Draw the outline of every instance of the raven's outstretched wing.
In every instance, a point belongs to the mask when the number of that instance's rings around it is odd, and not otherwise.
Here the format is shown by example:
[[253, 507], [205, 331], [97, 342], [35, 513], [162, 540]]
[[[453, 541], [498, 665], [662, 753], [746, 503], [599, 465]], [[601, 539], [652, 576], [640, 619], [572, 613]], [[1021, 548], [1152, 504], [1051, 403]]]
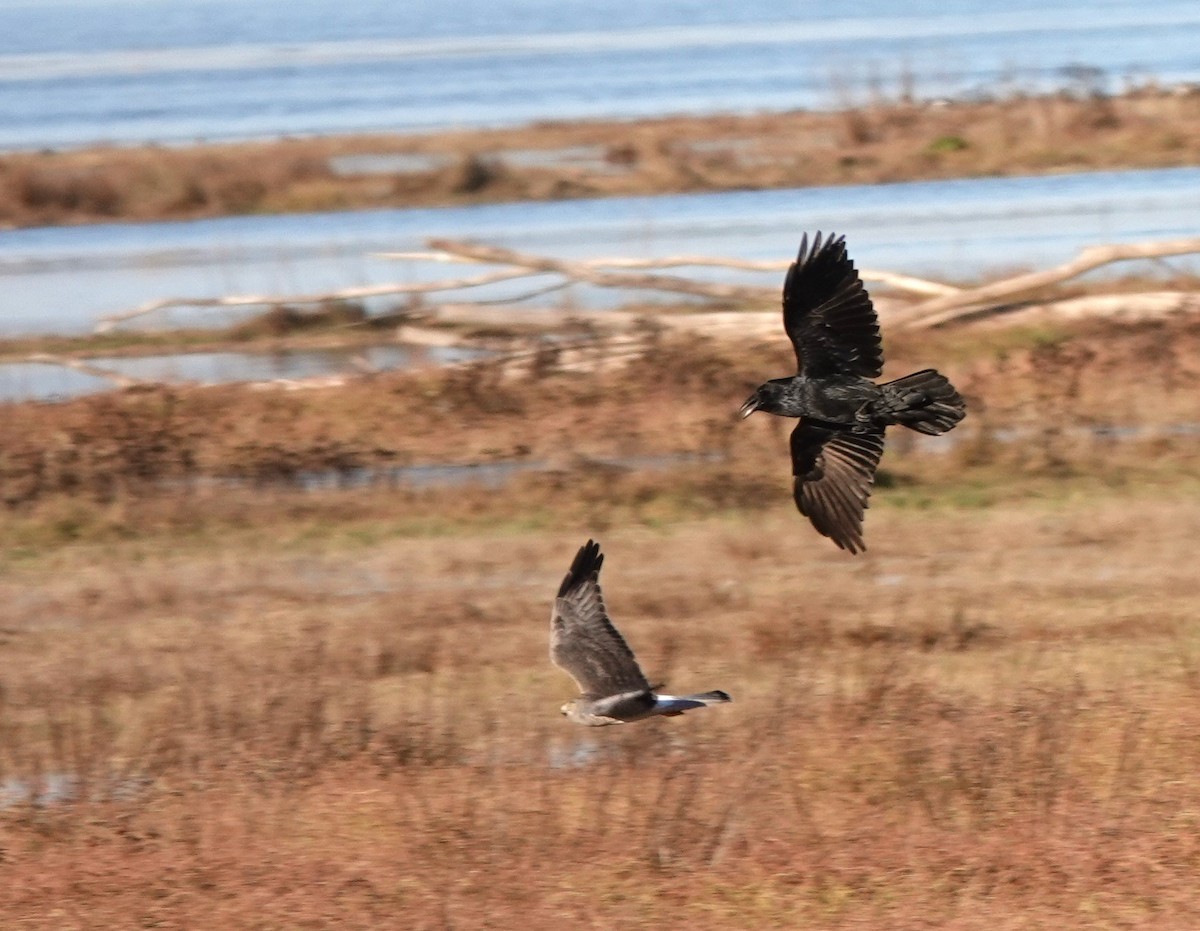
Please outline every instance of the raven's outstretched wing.
[[571, 675], [584, 695], [597, 698], [650, 689], [650, 685], [638, 665], [632, 652], [607, 615], [598, 579], [603, 557], [598, 544], [590, 540], [578, 552], [560, 587], [552, 613], [551, 658], [554, 663]]
[[833, 540], [838, 546], [853, 553], [865, 550], [862, 534], [863, 518], [884, 446], [883, 432], [860, 434], [834, 431], [810, 425], [802, 420], [791, 433], [791, 450], [794, 480], [793, 489], [794, 499], [801, 513], [808, 517], [817, 531]]
[[794, 346], [800, 371], [809, 378], [838, 374], [875, 378], [881, 374], [883, 363], [882, 341], [877, 316], [870, 299], [847, 252], [843, 237], [831, 235], [823, 241], [819, 231], [810, 245], [807, 234], [803, 236], [796, 260], [789, 268], [783, 288], [783, 315], [785, 329]]

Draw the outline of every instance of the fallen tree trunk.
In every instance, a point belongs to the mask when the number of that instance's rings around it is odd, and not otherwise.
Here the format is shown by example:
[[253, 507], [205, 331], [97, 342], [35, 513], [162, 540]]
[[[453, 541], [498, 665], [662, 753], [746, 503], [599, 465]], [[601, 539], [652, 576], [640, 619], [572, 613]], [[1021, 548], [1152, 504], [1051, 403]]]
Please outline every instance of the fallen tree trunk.
[[777, 289], [731, 285], [703, 282], [679, 276], [648, 274], [636, 274], [603, 270], [588, 264], [517, 252], [509, 249], [481, 244], [439, 239], [430, 241], [431, 248], [480, 262], [514, 265], [536, 272], [560, 274], [570, 279], [604, 287], [664, 291], [739, 302], [751, 302], [777, 299]]
[[30, 363], [52, 365], [73, 370], [86, 375], [110, 381], [119, 387], [133, 387], [148, 383], [142, 380], [98, 366], [86, 360], [46, 353], [37, 353], [26, 356], [19, 361]]
[[1086, 248], [1070, 261], [1049, 269], [1016, 276], [932, 299], [898, 314], [892, 323], [899, 326], [936, 327], [966, 316], [977, 316], [985, 307], [1009, 304], [1014, 297], [1060, 283], [1105, 265], [1125, 260], [1176, 256], [1200, 252], [1200, 238], [1153, 243], [1103, 245]]
[[1073, 321], [1091, 319], [1138, 321], [1157, 319], [1177, 314], [1200, 311], [1200, 293], [1177, 291], [1159, 291], [1127, 294], [1088, 295], [1049, 302], [977, 310], [974, 317], [964, 316], [956, 318], [959, 322], [990, 323], [994, 326], [1029, 323], [1045, 320]]
[[[789, 261], [758, 262], [698, 256], [675, 256], [656, 259], [610, 258], [571, 261], [478, 243], [439, 239], [429, 241], [430, 252], [380, 253], [383, 257], [446, 263], [478, 263], [510, 266], [487, 274], [423, 282], [395, 283], [345, 288], [314, 294], [248, 294], [217, 297], [171, 297], [148, 302], [134, 309], [102, 318], [96, 330], [105, 331], [123, 322], [164, 309], [183, 306], [225, 308], [282, 305], [306, 305], [380, 297], [424, 295], [479, 287], [522, 279], [555, 276], [558, 280], [521, 295], [504, 297], [496, 301], [478, 300], [469, 305], [480, 308], [490, 303], [512, 304], [580, 282], [600, 287], [682, 294], [720, 305], [778, 307], [779, 289], [696, 280], [688, 277], [636, 270], [688, 266], [721, 267], [744, 270], [784, 270]], [[1106, 264], [1132, 259], [1165, 257], [1200, 252], [1200, 238], [1167, 242], [1096, 246], [1083, 250], [1075, 259], [1050, 269], [1024, 274], [969, 289], [885, 271], [860, 270], [860, 277], [910, 293], [933, 297], [918, 304], [901, 307], [878, 295], [874, 300], [886, 325], [921, 329], [1011, 312], [1014, 298], [1057, 284]], [[539, 311], [544, 321], [552, 319], [553, 311]]]
[[[711, 267], [750, 271], [786, 271], [793, 260], [743, 260], [697, 255], [680, 255], [654, 258], [609, 257], [575, 261], [571, 265], [594, 269], [612, 268], [625, 269], [655, 269], [689, 267]], [[939, 295], [958, 294], [962, 289], [952, 285], [888, 271], [869, 269], [859, 269], [859, 276], [864, 281], [882, 283], [899, 290], [918, 294]], [[387, 259], [436, 262], [474, 262], [480, 260], [460, 251], [393, 252], [373, 253], [373, 257]]]
[[421, 294], [478, 287], [529, 276], [527, 271], [493, 272], [473, 277], [421, 283], [400, 283], [371, 286], [358, 286], [311, 294], [253, 294], [229, 295], [216, 298], [204, 297], [169, 297], [148, 302], [130, 310], [101, 317], [95, 332], [105, 332], [124, 322], [162, 310], [177, 307], [203, 307], [226, 308], [287, 305], [308, 305], [339, 301], [361, 300], [365, 298]]

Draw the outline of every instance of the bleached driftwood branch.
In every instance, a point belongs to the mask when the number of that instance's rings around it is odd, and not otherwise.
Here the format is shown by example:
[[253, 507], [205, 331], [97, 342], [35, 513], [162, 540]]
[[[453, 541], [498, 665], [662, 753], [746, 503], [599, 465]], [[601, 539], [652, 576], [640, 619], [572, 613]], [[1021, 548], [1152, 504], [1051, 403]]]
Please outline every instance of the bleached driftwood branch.
[[1070, 279], [1104, 265], [1126, 260], [1175, 256], [1200, 252], [1200, 238], [1146, 243], [1100, 245], [1087, 248], [1067, 262], [1053, 268], [1016, 276], [932, 299], [899, 314], [890, 322], [899, 326], [936, 327], [966, 316], [979, 316], [988, 309], [1007, 302], [1019, 295], [1026, 294]]
[[[747, 260], [695, 255], [679, 255], [653, 258], [607, 257], [573, 261], [570, 265], [593, 269], [658, 269], [688, 267], [711, 267], [750, 271], [786, 271], [792, 260]], [[882, 283], [900, 290], [918, 294], [945, 295], [958, 293], [961, 289], [948, 284], [882, 270], [860, 269], [859, 274], [864, 281]], [[477, 262], [482, 260], [464, 252], [454, 251], [373, 252], [372, 257], [385, 259], [453, 263]]]
[[[1017, 295], [1031, 293], [1113, 262], [1144, 258], [1157, 258], [1200, 252], [1200, 238], [1154, 243], [1103, 245], [1086, 248], [1076, 258], [1055, 268], [1021, 275], [975, 288], [960, 288], [948, 284], [886, 271], [861, 269], [859, 273], [862, 280], [883, 283], [902, 291], [932, 296], [930, 300], [902, 309], [888, 309], [887, 324], [920, 328], [938, 326], [962, 318], [984, 316], [1002, 309], [997, 305]], [[785, 270], [791, 261], [754, 261], [683, 255], [652, 259], [608, 258], [568, 261], [524, 254], [503, 248], [448, 240], [435, 240], [428, 245], [436, 251], [379, 254], [383, 257], [448, 262], [484, 262], [496, 264], [518, 264], [541, 273], [556, 272], [569, 278], [607, 286], [665, 290], [726, 299], [773, 303], [777, 298], [778, 290], [714, 285], [673, 276], [654, 275], [626, 276], [611, 269], [658, 269], [683, 266], [720, 267], [743, 270]], [[1132, 294], [1124, 300], [1131, 308], [1139, 299]], [[1162, 301], [1156, 296], [1153, 311], [1158, 312]]]
[[740, 301], [753, 301], [776, 297], [777, 289], [704, 282], [679, 276], [655, 274], [636, 274], [604, 270], [587, 264], [518, 252], [505, 248], [470, 242], [437, 239], [429, 242], [430, 248], [485, 263], [515, 265], [533, 272], [559, 274], [571, 279], [602, 287], [665, 291], [717, 299]]
[[[789, 266], [790, 261], [768, 260], [743, 260], [706, 256], [681, 255], [668, 257], [656, 258], [608, 257], [575, 260], [572, 264], [590, 268], [662, 268], [692, 266], [705, 266], [757, 271], [783, 271]], [[408, 251], [371, 253], [372, 257], [381, 259], [449, 263], [475, 263], [483, 260], [461, 251]]]
[[95, 332], [105, 332], [126, 321], [171, 307], [221, 307], [226, 308], [255, 306], [320, 304], [331, 301], [345, 301], [384, 296], [420, 294], [477, 287], [530, 276], [526, 270], [495, 272], [475, 277], [416, 283], [393, 283], [369, 286], [359, 286], [309, 294], [252, 294], [230, 295], [217, 298], [203, 297], [170, 297], [147, 302], [130, 310], [101, 317]]
[[[394, 283], [346, 288], [314, 294], [244, 294], [210, 298], [171, 297], [148, 302], [131, 310], [103, 317], [96, 330], [108, 330], [120, 323], [167, 308], [184, 306], [224, 308], [289, 304], [300, 305], [375, 297], [426, 294], [479, 287], [529, 277], [557, 276], [560, 280], [530, 293], [541, 294], [579, 281], [601, 287], [659, 291], [699, 297], [713, 302], [773, 306], [778, 300], [778, 289], [701, 281], [678, 275], [661, 274], [660, 269], [685, 266], [702, 266], [749, 270], [784, 270], [789, 261], [762, 262], [687, 255], [655, 259], [615, 258], [566, 260], [477, 243], [452, 240], [431, 240], [427, 252], [378, 253], [382, 257], [446, 263], [478, 263], [510, 266], [506, 269], [473, 276], [414, 283]], [[1156, 258], [1200, 252], [1200, 238], [1165, 242], [1096, 246], [1083, 250], [1076, 258], [1055, 268], [1021, 275], [974, 288], [958, 288], [948, 284], [885, 271], [859, 270], [863, 280], [883, 283], [902, 291], [932, 297], [916, 305], [885, 309], [886, 300], [875, 299], [888, 325], [923, 328], [1000, 312], [1002, 304], [1112, 262], [1142, 258]], [[514, 303], [529, 295], [505, 298], [504, 303]]]
[[[237, 294], [214, 298], [178, 296], [152, 300], [132, 309], [102, 317], [96, 327], [96, 332], [105, 332], [124, 322], [174, 307], [198, 307], [229, 308], [280, 305], [309, 305], [335, 301], [431, 293], [471, 288], [548, 274], [558, 274], [568, 280], [537, 290], [538, 294], [564, 287], [571, 281], [583, 281], [604, 287], [635, 288], [683, 293], [720, 300], [754, 300], [777, 294], [776, 290], [701, 282], [681, 277], [657, 275], [634, 275], [601, 271], [598, 263], [569, 262], [492, 247], [444, 240], [430, 243], [438, 252], [388, 253], [388, 257], [402, 257], [433, 262], [466, 262], [510, 265], [515, 267], [478, 276], [417, 283], [395, 283], [352, 287], [310, 294]], [[710, 264], [722, 264], [710, 259]]]
[[[1027, 323], [1050, 319], [1062, 321], [1093, 319], [1104, 319], [1118, 321], [1133, 321], [1159, 319], [1173, 315], [1200, 311], [1200, 292], [1172, 291], [1086, 295], [1044, 303], [1034, 303], [974, 312], [980, 323], [993, 325]], [[1002, 317], [995, 310], [1004, 310]], [[970, 318], [960, 317], [961, 322]]]
[[84, 360], [46, 353], [37, 353], [26, 356], [22, 361], [29, 363], [52, 365], [70, 369], [90, 376], [108, 380], [120, 387], [131, 387], [147, 383], [142, 380], [120, 373], [112, 371]]

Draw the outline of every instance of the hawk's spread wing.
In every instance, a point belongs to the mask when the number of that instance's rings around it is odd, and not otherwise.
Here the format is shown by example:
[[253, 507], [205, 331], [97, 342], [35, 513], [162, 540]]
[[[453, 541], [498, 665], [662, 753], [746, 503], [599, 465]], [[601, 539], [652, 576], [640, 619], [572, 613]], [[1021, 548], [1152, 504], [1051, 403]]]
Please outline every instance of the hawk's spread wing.
[[817, 531], [830, 538], [840, 547], [854, 553], [865, 549], [862, 534], [863, 518], [884, 446], [884, 433], [857, 434], [833, 431], [807, 424], [802, 420], [791, 433], [791, 450], [794, 480], [793, 490], [795, 502], [801, 513], [808, 517]]
[[603, 559], [599, 545], [590, 540], [578, 552], [559, 590], [552, 613], [551, 656], [553, 662], [572, 676], [584, 695], [597, 698], [650, 689], [650, 685], [638, 665], [634, 655], [608, 617], [603, 601], [598, 578]]
[[832, 234], [824, 241], [818, 231], [810, 248], [807, 233], [802, 239], [796, 261], [788, 268], [783, 291], [783, 313], [785, 329], [794, 346], [800, 371], [809, 378], [838, 374], [875, 378], [881, 374], [883, 363], [882, 343], [877, 316], [870, 299], [846, 250], [843, 238]]

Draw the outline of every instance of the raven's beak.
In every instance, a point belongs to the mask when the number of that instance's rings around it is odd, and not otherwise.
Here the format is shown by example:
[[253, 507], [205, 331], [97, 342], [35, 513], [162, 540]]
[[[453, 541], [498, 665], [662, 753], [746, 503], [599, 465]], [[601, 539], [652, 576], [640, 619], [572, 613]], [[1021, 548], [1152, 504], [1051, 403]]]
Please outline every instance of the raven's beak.
[[739, 415], [740, 419], [744, 419], [758, 409], [759, 405], [759, 400], [757, 392], [749, 398], [739, 409]]

